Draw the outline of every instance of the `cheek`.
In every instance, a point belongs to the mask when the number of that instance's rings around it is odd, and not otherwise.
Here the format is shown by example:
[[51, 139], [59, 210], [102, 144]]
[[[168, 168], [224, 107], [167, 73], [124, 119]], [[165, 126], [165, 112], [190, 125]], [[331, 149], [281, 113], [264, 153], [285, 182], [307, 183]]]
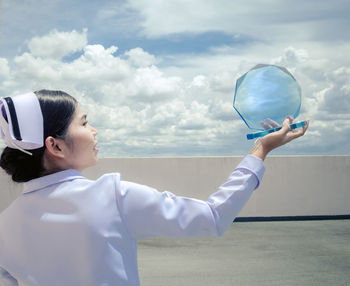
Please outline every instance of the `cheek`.
[[82, 131], [78, 131], [74, 136], [74, 150], [77, 151], [87, 149], [91, 147], [93, 141], [91, 136], [89, 133]]

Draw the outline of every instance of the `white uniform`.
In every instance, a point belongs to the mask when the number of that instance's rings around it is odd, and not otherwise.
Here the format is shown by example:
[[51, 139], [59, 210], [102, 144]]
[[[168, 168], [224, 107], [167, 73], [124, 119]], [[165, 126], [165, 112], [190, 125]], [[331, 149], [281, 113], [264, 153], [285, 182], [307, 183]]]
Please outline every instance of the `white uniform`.
[[156, 236], [169, 237], [192, 237], [219, 236], [227, 229], [259, 184], [265, 170], [261, 159], [251, 155], [247, 155], [223, 185], [205, 201], [175, 196], [168, 192], [161, 193], [149, 187], [121, 180], [119, 173], [107, 174], [94, 181], [85, 178], [75, 170], [67, 170], [29, 181], [24, 184], [24, 192], [0, 216], [0, 285], [5, 286], [11, 285], [31, 286], [35, 285], [54, 286], [139, 285], [137, 262], [137, 240]]

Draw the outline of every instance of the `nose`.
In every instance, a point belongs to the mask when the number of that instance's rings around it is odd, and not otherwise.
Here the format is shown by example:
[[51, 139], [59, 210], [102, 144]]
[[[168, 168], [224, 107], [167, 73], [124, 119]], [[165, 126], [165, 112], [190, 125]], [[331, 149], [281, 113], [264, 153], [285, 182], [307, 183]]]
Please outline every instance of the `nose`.
[[94, 127], [90, 126], [92, 132], [94, 136], [97, 136], [98, 132]]

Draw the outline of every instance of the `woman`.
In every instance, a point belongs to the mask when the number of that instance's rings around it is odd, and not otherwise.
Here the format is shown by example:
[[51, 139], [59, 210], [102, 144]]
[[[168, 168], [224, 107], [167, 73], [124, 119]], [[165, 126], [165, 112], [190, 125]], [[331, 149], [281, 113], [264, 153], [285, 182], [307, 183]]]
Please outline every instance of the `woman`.
[[38, 92], [3, 99], [1, 103], [1, 114], [0, 119], [2, 136], [7, 146], [2, 153], [0, 165], [12, 178], [14, 182], [24, 182], [23, 192], [0, 216], [0, 285], [48, 285], [52, 286], [101, 285], [139, 285], [137, 266], [137, 243], [139, 239], [158, 236], [177, 237], [220, 236], [229, 226], [261, 181], [264, 171], [263, 161], [268, 153], [275, 148], [303, 135], [308, 127], [293, 132], [289, 130], [290, 117], [286, 119], [281, 130], [259, 140], [251, 152], [241, 162], [222, 186], [205, 201], [175, 196], [168, 192], [161, 193], [149, 187], [129, 182], [123, 181], [118, 173], [106, 174], [94, 182], [81, 176], [80, 171], [97, 163], [96, 130], [88, 124], [85, 114], [75, 99], [64, 92], [43, 90]]

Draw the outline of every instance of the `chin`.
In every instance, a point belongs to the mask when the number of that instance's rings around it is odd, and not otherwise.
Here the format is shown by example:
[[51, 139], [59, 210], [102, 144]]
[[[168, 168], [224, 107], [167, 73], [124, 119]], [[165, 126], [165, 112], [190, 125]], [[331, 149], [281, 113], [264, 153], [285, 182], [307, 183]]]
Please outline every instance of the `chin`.
[[98, 160], [97, 156], [92, 163], [91, 167], [92, 166], [95, 166], [97, 164]]
[[91, 167], [95, 166], [97, 164], [98, 160], [96, 157], [95, 159], [83, 166], [79, 169], [77, 167], [77, 170], [84, 170]]

